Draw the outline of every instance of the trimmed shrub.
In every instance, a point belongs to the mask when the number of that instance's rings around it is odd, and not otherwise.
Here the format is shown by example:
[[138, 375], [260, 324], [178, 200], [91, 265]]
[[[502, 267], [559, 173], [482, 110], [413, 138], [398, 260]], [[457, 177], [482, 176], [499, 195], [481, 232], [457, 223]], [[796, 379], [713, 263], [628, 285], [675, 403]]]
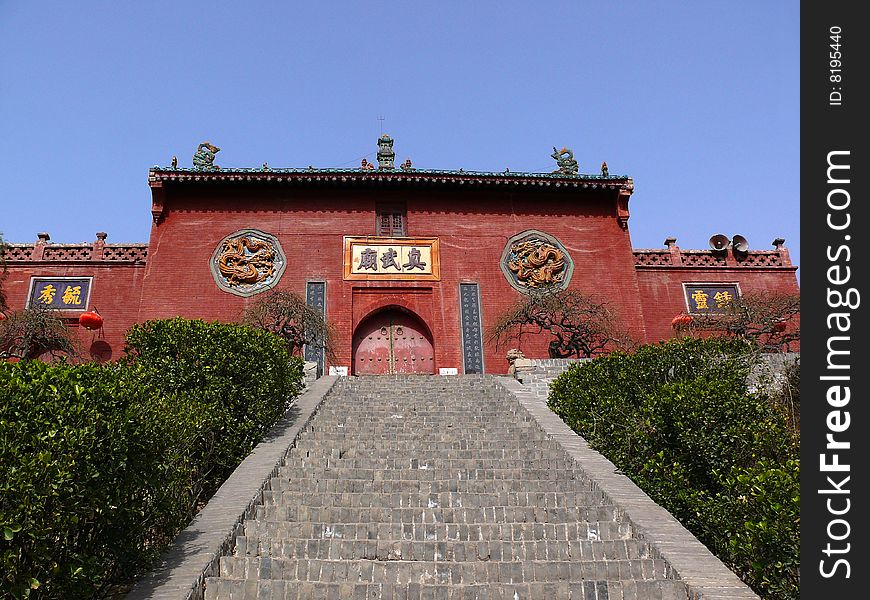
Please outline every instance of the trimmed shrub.
[[48, 364], [38, 361], [24, 361], [16, 364], [0, 363], [0, 462], [4, 466], [0, 473], [0, 569], [3, 573], [1, 590], [3, 597], [90, 598], [109, 584], [113, 576], [136, 563], [140, 524], [154, 490], [163, 485], [160, 457], [154, 457], [154, 444], [140, 424], [131, 418], [131, 391], [119, 366]]
[[160, 395], [163, 408], [171, 413], [193, 417], [193, 423], [186, 419], [193, 432], [183, 427], [180, 432], [184, 437], [178, 443], [186, 445], [186, 460], [191, 466], [190, 487], [195, 505], [210, 497], [244, 457], [285, 412], [301, 389], [303, 377], [303, 360], [291, 355], [281, 338], [264, 330], [241, 325], [176, 318], [169, 320], [156, 320], [133, 326], [128, 332], [123, 364], [137, 367], [146, 387]]
[[735, 340], [710, 339], [704, 340], [686, 339], [641, 347], [634, 354], [616, 353], [574, 367], [552, 383], [548, 404], [564, 421], [678, 519], [754, 589], [768, 598], [799, 598], [799, 460], [786, 415], [772, 398], [748, 390], [747, 378], [758, 356], [753, 345]]
[[302, 384], [302, 360], [290, 357], [282, 340], [266, 332], [241, 326], [177, 319], [145, 323], [129, 331], [128, 355], [119, 364], [51, 365], [38, 361], [0, 364], [0, 548], [0, 596], [17, 598], [97, 598], [113, 595], [145, 570], [289, 406]]

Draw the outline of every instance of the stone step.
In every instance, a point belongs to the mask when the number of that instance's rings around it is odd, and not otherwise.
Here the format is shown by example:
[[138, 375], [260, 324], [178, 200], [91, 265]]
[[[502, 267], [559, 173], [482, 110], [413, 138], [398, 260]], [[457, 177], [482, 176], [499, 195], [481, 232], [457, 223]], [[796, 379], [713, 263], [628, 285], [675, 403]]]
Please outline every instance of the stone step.
[[414, 447], [407, 445], [385, 443], [381, 448], [369, 448], [361, 447], [352, 440], [344, 444], [308, 444], [292, 448], [287, 457], [287, 464], [294, 460], [315, 459], [345, 460], [354, 459], [365, 459], [382, 461], [414, 458], [421, 460], [431, 457], [443, 460], [485, 460], [489, 461], [546, 460], [557, 460], [566, 461], [566, 465], [576, 469], [577, 464], [567, 457], [566, 453], [554, 449], [530, 447], [526, 448], [448, 448]]
[[583, 521], [616, 521], [618, 515], [613, 507], [597, 507], [579, 506], [559, 508], [500, 506], [449, 508], [435, 507], [350, 507], [296, 506], [283, 504], [257, 507], [255, 513], [256, 520], [266, 521], [321, 522], [364, 522], [413, 524], [438, 523], [478, 524], [485, 523], [563, 523]]
[[390, 584], [347, 582], [335, 583], [276, 580], [238, 580], [207, 578], [205, 585], [205, 600], [453, 600], [689, 600], [685, 584], [676, 580], [609, 581], [593, 580], [571, 582], [489, 583], [480, 585], [422, 584]]
[[461, 408], [470, 408], [493, 411], [522, 413], [513, 405], [505, 405], [499, 391], [493, 390], [461, 390], [433, 392], [424, 390], [412, 393], [398, 395], [387, 391], [374, 394], [350, 393], [333, 394], [327, 397], [335, 401], [321, 407], [325, 414], [341, 414], [339, 409], [345, 407], [357, 414], [368, 414], [368, 410], [394, 410], [398, 412], [414, 411], [435, 413], [437, 410], [456, 411]]
[[321, 431], [301, 436], [298, 445], [302, 445], [311, 441], [323, 443], [332, 443], [339, 445], [349, 440], [362, 439], [360, 440], [381, 439], [387, 444], [392, 443], [454, 443], [461, 439], [467, 440], [472, 443], [488, 442], [493, 443], [503, 443], [507, 447], [519, 445], [532, 445], [542, 442], [545, 438], [538, 432], [496, 435], [491, 432], [480, 430], [453, 435], [444, 433], [439, 430], [430, 428], [417, 431], [410, 430], [388, 435], [382, 432], [375, 432], [363, 433], [356, 437], [340, 430], [330, 431]]
[[[517, 427], [490, 427], [473, 425], [450, 427], [435, 423], [418, 423], [414, 422], [395, 427], [376, 426], [355, 428], [354, 426], [327, 426], [306, 432], [300, 439], [332, 439], [336, 436], [353, 439], [391, 439], [402, 440], [413, 434], [426, 441], [450, 441], [462, 439], [475, 440], [488, 440], [508, 442], [513, 439], [544, 440], [539, 432], [531, 428], [525, 429]], [[506, 417], [500, 416], [493, 419], [502, 419]]]
[[348, 468], [312, 469], [297, 467], [279, 467], [278, 477], [290, 480], [309, 478], [331, 479], [329, 478], [372, 480], [412, 480], [416, 479], [432, 481], [447, 480], [531, 480], [585, 480], [585, 473], [578, 469], [528, 469], [524, 468], [454, 469], [434, 468], [422, 462], [417, 469], [394, 469]]
[[[276, 492], [267, 489], [263, 494], [263, 505], [268, 506], [281, 505], [291, 507], [301, 506], [314, 507], [377, 507], [410, 508], [416, 507], [435, 508], [513, 507], [554, 508], [602, 508], [602, 494], [588, 491], [576, 492], [537, 492], [465, 493], [453, 492], [431, 493], [398, 492], [389, 494], [383, 493]], [[617, 510], [613, 505], [607, 505], [610, 510]]]
[[[409, 420], [394, 426], [376, 425], [367, 426], [358, 423], [344, 425], [340, 423], [334, 425], [320, 426], [305, 431], [300, 439], [317, 439], [323, 436], [341, 436], [353, 439], [378, 439], [379, 435], [387, 439], [393, 438], [400, 440], [409, 435], [418, 436], [412, 439], [439, 441], [451, 441], [460, 439], [501, 441], [507, 442], [521, 435], [525, 439], [544, 440], [543, 436], [535, 428], [506, 427], [469, 423], [451, 425], [440, 422], [438, 423]], [[494, 418], [506, 418], [502, 415]]]
[[336, 386], [330, 396], [340, 399], [324, 408], [331, 409], [338, 404], [345, 404], [359, 406], [370, 404], [377, 406], [402, 406], [407, 405], [425, 407], [430, 405], [427, 401], [437, 404], [444, 404], [453, 397], [462, 403], [470, 403], [498, 405], [502, 397], [501, 390], [488, 386], [447, 389], [428, 388], [424, 386], [402, 389], [387, 387], [376, 389], [362, 389], [350, 390], [345, 388], [341, 389]]
[[610, 581], [671, 579], [673, 575], [665, 560], [647, 559], [599, 561], [578, 560], [566, 561], [512, 561], [478, 560], [474, 557], [464, 562], [438, 560], [431, 561], [381, 560], [335, 560], [252, 557], [221, 557], [219, 565], [220, 577], [228, 579], [276, 579], [317, 582], [338, 583], [350, 581], [363, 583], [468, 585], [493, 583], [570, 582], [589, 580], [605, 580]]
[[[411, 408], [380, 410], [373, 408], [358, 412], [350, 409], [344, 410], [344, 407], [336, 407], [335, 412], [322, 413], [325, 419], [331, 423], [349, 426], [359, 423], [367, 425], [371, 424], [384, 427], [400, 427], [409, 422], [428, 422], [458, 425], [471, 424], [517, 429], [531, 428], [534, 423], [527, 415], [516, 415], [501, 409], [484, 410], [481, 406], [473, 405], [461, 406], [455, 404], [451, 410], [441, 409], [436, 412], [427, 412], [416, 411]], [[503, 418], [507, 416], [514, 417], [509, 421], [499, 423], [490, 421], [486, 419]]]
[[543, 493], [578, 492], [589, 491], [599, 495], [604, 502], [604, 494], [594, 489], [591, 482], [585, 478], [536, 480], [504, 479], [478, 480], [460, 479], [425, 480], [417, 479], [378, 479], [297, 478], [275, 477], [270, 480], [270, 487], [273, 493], [290, 492], [370, 493], [387, 494], [408, 492], [429, 494], [449, 492], [464, 493]]
[[452, 471], [521, 469], [530, 470], [551, 470], [572, 471], [577, 468], [576, 462], [568, 458], [521, 458], [509, 459], [497, 458], [493, 459], [479, 458], [450, 458], [439, 456], [427, 456], [355, 457], [343, 455], [339, 458], [327, 457], [287, 457], [284, 462], [284, 467], [294, 469], [308, 469], [319, 471], [331, 469], [400, 470], [417, 470], [423, 468]]
[[502, 399], [494, 394], [482, 394], [475, 391], [464, 394], [456, 392], [448, 392], [439, 396], [427, 393], [416, 398], [388, 399], [365, 399], [358, 396], [348, 399], [343, 396], [331, 396], [336, 400], [320, 407], [321, 414], [335, 416], [340, 419], [349, 414], [357, 414], [367, 417], [374, 414], [389, 416], [391, 412], [401, 414], [428, 415], [440, 419], [448, 415], [457, 415], [464, 411], [473, 410], [475, 414], [482, 412], [506, 414], [507, 413], [516, 414], [521, 420], [530, 418], [515, 406], [505, 405]]
[[297, 558], [343, 560], [367, 559], [372, 560], [414, 560], [418, 561], [453, 560], [461, 562], [474, 559], [503, 561], [568, 560], [587, 560], [608, 561], [653, 558], [648, 542], [633, 538], [621, 540], [527, 541], [496, 541], [492, 542], [462, 541], [420, 542], [412, 541], [321, 539], [300, 539], [292, 540], [268, 539], [259, 542], [246, 538], [245, 555], [278, 558]]
[[[411, 433], [428, 433], [455, 437], [485, 433], [497, 436], [504, 436], [507, 440], [511, 434], [522, 435], [533, 435], [544, 440], [544, 436], [535, 426], [509, 423], [504, 424], [491, 421], [495, 419], [505, 419], [510, 417], [503, 414], [490, 416], [488, 424], [484, 419], [477, 423], [468, 420], [458, 421], [427, 421], [404, 418], [392, 418], [386, 423], [382, 422], [366, 424], [354, 421], [348, 418], [346, 423], [341, 420], [328, 422], [324, 421], [309, 425], [302, 433], [307, 436], [312, 433], [332, 433], [353, 434], [372, 439], [368, 434], [375, 432], [396, 435]], [[431, 430], [419, 429], [424, 425], [430, 426]]]
[[470, 419], [482, 420], [485, 416], [495, 416], [508, 414], [515, 415], [517, 423], [529, 423], [531, 418], [527, 415], [506, 409], [498, 400], [475, 400], [453, 396], [445, 397], [441, 402], [427, 397], [425, 402], [416, 404], [410, 402], [380, 403], [370, 402], [362, 405], [358, 402], [330, 405], [321, 409], [321, 414], [327, 417], [334, 417], [338, 422], [342, 422], [352, 416], [371, 421], [380, 421], [386, 419], [388, 423], [408, 418], [449, 421], [461, 419], [463, 415]]
[[629, 523], [612, 521], [578, 521], [570, 523], [547, 523], [537, 522], [515, 523], [443, 523], [319, 522], [302, 522], [245, 520], [245, 534], [237, 537], [237, 543], [258, 543], [264, 540], [321, 539], [402, 541], [534, 541], [621, 540], [633, 537], [632, 527]]
[[[386, 436], [400, 436], [408, 434], [430, 434], [439, 436], [443, 438], [486, 437], [496, 439], [504, 438], [508, 440], [515, 435], [524, 435], [543, 439], [543, 435], [533, 427], [522, 427], [514, 425], [500, 425], [489, 422], [489, 424], [468, 422], [451, 424], [440, 421], [436, 422], [406, 419], [402, 420], [397, 419], [391, 423], [372, 423], [369, 427], [362, 423], [337, 423], [326, 425], [313, 425], [304, 432], [305, 437], [309, 434], [341, 434], [347, 436], [357, 436], [364, 439], [372, 439], [373, 434], [382, 434]], [[505, 415], [497, 415], [489, 419], [503, 419]]]
[[355, 400], [351, 403], [335, 403], [323, 407], [319, 413], [331, 420], [334, 419], [338, 422], [345, 422], [351, 417], [358, 417], [365, 420], [378, 422], [383, 421], [387, 424], [400, 424], [403, 419], [427, 419], [441, 421], [458, 421], [464, 416], [470, 419], [481, 420], [486, 417], [512, 415], [517, 418], [508, 425], [525, 425], [533, 421], [529, 415], [514, 410], [507, 410], [498, 400], [483, 401], [453, 396], [443, 398], [441, 402], [430, 397], [418, 404], [406, 401], [391, 403], [380, 403], [359, 401]]
[[[483, 439], [473, 440], [453, 440], [424, 442], [410, 440], [401, 444], [395, 441], [362, 438], [353, 441], [353, 446], [343, 450], [359, 453], [378, 452], [388, 455], [398, 450], [407, 451], [421, 451], [433, 453], [459, 451], [471, 453], [480, 452], [484, 454], [502, 452], [509, 454], [516, 452], [521, 455], [525, 452], [551, 452], [564, 456], [565, 450], [555, 442], [541, 440], [533, 445]], [[304, 446], [299, 444], [291, 448], [289, 456], [297, 456], [307, 453], [328, 455], [342, 451], [341, 446], [337, 446], [333, 443], [325, 443], [315, 439], [306, 439]]]

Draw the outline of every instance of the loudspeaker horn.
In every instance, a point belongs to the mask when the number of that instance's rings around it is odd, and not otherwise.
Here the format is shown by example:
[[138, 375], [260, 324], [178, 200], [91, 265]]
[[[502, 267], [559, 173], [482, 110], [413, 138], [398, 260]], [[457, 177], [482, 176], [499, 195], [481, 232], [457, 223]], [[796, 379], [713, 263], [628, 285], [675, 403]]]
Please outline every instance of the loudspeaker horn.
[[730, 241], [725, 235], [721, 234], [714, 234], [709, 240], [709, 244], [712, 249], [716, 251], [725, 251], [730, 243]]
[[749, 248], [747, 239], [740, 235], [735, 235], [731, 241], [734, 251], [738, 252], [743, 253], [747, 252]]

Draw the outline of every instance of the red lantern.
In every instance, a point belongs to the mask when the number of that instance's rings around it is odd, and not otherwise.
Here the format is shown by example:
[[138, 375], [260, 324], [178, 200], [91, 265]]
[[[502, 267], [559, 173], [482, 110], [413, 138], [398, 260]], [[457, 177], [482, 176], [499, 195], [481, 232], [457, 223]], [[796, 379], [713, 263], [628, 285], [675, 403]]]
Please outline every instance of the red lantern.
[[92, 330], [100, 329], [103, 325], [103, 319], [97, 312], [89, 311], [79, 316], [79, 324], [87, 329]]
[[692, 316], [685, 314], [681, 313], [676, 316], [672, 319], [672, 327], [676, 329], [690, 325], [693, 321]]

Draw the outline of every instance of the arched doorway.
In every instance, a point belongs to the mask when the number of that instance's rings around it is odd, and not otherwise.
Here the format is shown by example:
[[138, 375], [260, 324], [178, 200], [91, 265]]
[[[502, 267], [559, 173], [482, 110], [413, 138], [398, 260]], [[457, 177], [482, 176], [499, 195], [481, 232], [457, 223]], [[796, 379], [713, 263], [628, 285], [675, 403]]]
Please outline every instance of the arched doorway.
[[434, 353], [432, 340], [427, 328], [422, 321], [410, 312], [393, 307], [372, 314], [362, 321], [357, 328], [353, 338], [353, 374], [362, 375], [417, 373], [422, 374], [434, 374]]

